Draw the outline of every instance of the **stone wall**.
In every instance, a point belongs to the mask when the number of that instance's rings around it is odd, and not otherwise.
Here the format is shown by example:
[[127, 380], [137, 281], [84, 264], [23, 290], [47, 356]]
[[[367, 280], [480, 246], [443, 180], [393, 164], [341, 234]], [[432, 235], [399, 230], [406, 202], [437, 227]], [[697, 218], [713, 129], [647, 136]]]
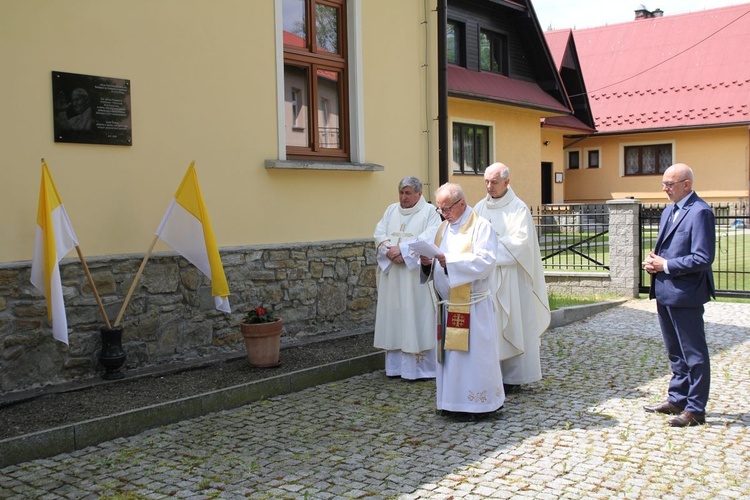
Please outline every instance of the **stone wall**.
[[[214, 310], [210, 283], [196, 268], [174, 253], [155, 254], [150, 258], [121, 322], [124, 328], [123, 345], [127, 355], [126, 370], [245, 351], [238, 324], [245, 311], [262, 305], [284, 319], [284, 339], [297, 338], [341, 331], [373, 330], [376, 303], [375, 258], [373, 243], [368, 239], [316, 243], [222, 249], [221, 254], [231, 294], [232, 315]], [[0, 265], [0, 393], [98, 376], [104, 371], [97, 360], [101, 345], [99, 329], [105, 325], [78, 258], [63, 260], [61, 269], [69, 331], [69, 346], [53, 340], [43, 296], [30, 284], [30, 262]], [[142, 256], [117, 256], [87, 259], [87, 263], [108, 316], [113, 324], [142, 261]]]

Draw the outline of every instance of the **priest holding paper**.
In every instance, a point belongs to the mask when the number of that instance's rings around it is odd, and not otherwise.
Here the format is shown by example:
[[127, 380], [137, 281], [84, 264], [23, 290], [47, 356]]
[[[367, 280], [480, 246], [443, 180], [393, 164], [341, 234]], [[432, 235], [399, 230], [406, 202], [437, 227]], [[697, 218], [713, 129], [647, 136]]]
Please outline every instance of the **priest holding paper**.
[[422, 282], [432, 281], [438, 299], [438, 329], [437, 408], [439, 413], [447, 414], [461, 420], [475, 420], [488, 415], [502, 407], [505, 399], [499, 356], [499, 337], [489, 278], [495, 266], [498, 240], [490, 223], [478, 215], [468, 206], [461, 185], [448, 183], [441, 186], [436, 193], [436, 205], [446, 220], [424, 240], [433, 242], [441, 252], [433, 258], [421, 255]]
[[517, 197], [510, 185], [510, 169], [502, 163], [495, 163], [486, 168], [484, 175], [487, 196], [476, 204], [477, 213], [490, 221], [497, 234], [498, 244], [496, 268], [491, 277], [493, 296], [496, 306], [500, 343], [501, 364], [506, 392], [515, 392], [523, 385], [542, 379], [540, 355], [540, 337], [547, 328], [551, 318], [542, 261], [534, 223], [529, 209], [523, 201]]
[[426, 230], [437, 227], [441, 221], [433, 206], [425, 201], [422, 195], [423, 185], [417, 177], [406, 177], [398, 184], [399, 202], [389, 205], [375, 229], [374, 238], [376, 249], [378, 298], [375, 323], [374, 346], [386, 350], [386, 376], [414, 380], [435, 377], [436, 358], [435, 311], [429, 288], [420, 285], [420, 256], [412, 252], [408, 244], [414, 241]]

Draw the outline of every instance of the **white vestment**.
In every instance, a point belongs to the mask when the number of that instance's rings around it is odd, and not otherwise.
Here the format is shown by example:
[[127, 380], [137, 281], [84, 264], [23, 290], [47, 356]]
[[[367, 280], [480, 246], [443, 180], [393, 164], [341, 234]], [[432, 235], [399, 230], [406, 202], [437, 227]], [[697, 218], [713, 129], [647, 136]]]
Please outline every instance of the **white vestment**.
[[442, 363], [438, 363], [437, 374], [437, 409], [455, 412], [482, 413], [496, 411], [504, 405], [505, 395], [499, 357], [499, 337], [493, 302], [491, 296], [489, 277], [495, 267], [497, 244], [497, 239], [491, 225], [484, 219], [477, 216], [469, 253], [465, 251], [462, 238], [457, 236], [462, 225], [466, 223], [472, 211], [468, 205], [461, 218], [453, 224], [447, 224], [439, 246], [445, 255], [447, 271], [435, 259], [431, 276], [423, 280], [432, 279], [439, 300], [447, 300], [450, 295], [450, 289], [467, 283], [471, 284], [471, 305], [469, 311], [469, 351], [445, 350]]
[[549, 325], [551, 317], [540, 251], [535, 228], [529, 208], [509, 189], [503, 197], [494, 200], [489, 195], [475, 205], [477, 213], [490, 221], [498, 237], [497, 266], [490, 279], [497, 311], [498, 328], [501, 334], [500, 350], [504, 383], [517, 385], [535, 382], [542, 378], [540, 355], [540, 337]]
[[[429, 288], [420, 285], [420, 267], [419, 256], [412, 253], [406, 244], [417, 239], [424, 231], [438, 226], [441, 220], [433, 206], [421, 197], [414, 207], [407, 209], [401, 208], [399, 203], [389, 205], [375, 230], [374, 239], [376, 245], [378, 298], [375, 323], [374, 346], [386, 350], [386, 375], [399, 376], [409, 379], [434, 378], [436, 361], [436, 319], [435, 308]], [[392, 245], [398, 245], [405, 264], [394, 264], [385, 254]]]

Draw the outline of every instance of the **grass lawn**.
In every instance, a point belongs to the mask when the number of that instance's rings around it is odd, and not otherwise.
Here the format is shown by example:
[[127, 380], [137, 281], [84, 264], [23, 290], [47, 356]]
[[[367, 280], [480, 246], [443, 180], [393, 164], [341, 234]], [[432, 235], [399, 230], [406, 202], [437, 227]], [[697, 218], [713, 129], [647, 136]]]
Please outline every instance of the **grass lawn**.
[[551, 293], [548, 298], [551, 311], [565, 307], [590, 304], [601, 302], [608, 299], [600, 296], [572, 296], [556, 294]]

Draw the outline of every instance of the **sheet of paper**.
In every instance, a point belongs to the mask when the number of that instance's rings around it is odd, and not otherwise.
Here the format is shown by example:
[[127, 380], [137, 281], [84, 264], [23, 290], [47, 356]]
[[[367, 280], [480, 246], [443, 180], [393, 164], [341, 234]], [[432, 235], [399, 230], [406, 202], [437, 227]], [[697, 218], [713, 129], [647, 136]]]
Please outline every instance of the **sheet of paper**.
[[423, 241], [418, 240], [413, 242], [408, 243], [410, 250], [419, 255], [425, 256], [429, 258], [433, 258], [443, 253], [434, 243]]

